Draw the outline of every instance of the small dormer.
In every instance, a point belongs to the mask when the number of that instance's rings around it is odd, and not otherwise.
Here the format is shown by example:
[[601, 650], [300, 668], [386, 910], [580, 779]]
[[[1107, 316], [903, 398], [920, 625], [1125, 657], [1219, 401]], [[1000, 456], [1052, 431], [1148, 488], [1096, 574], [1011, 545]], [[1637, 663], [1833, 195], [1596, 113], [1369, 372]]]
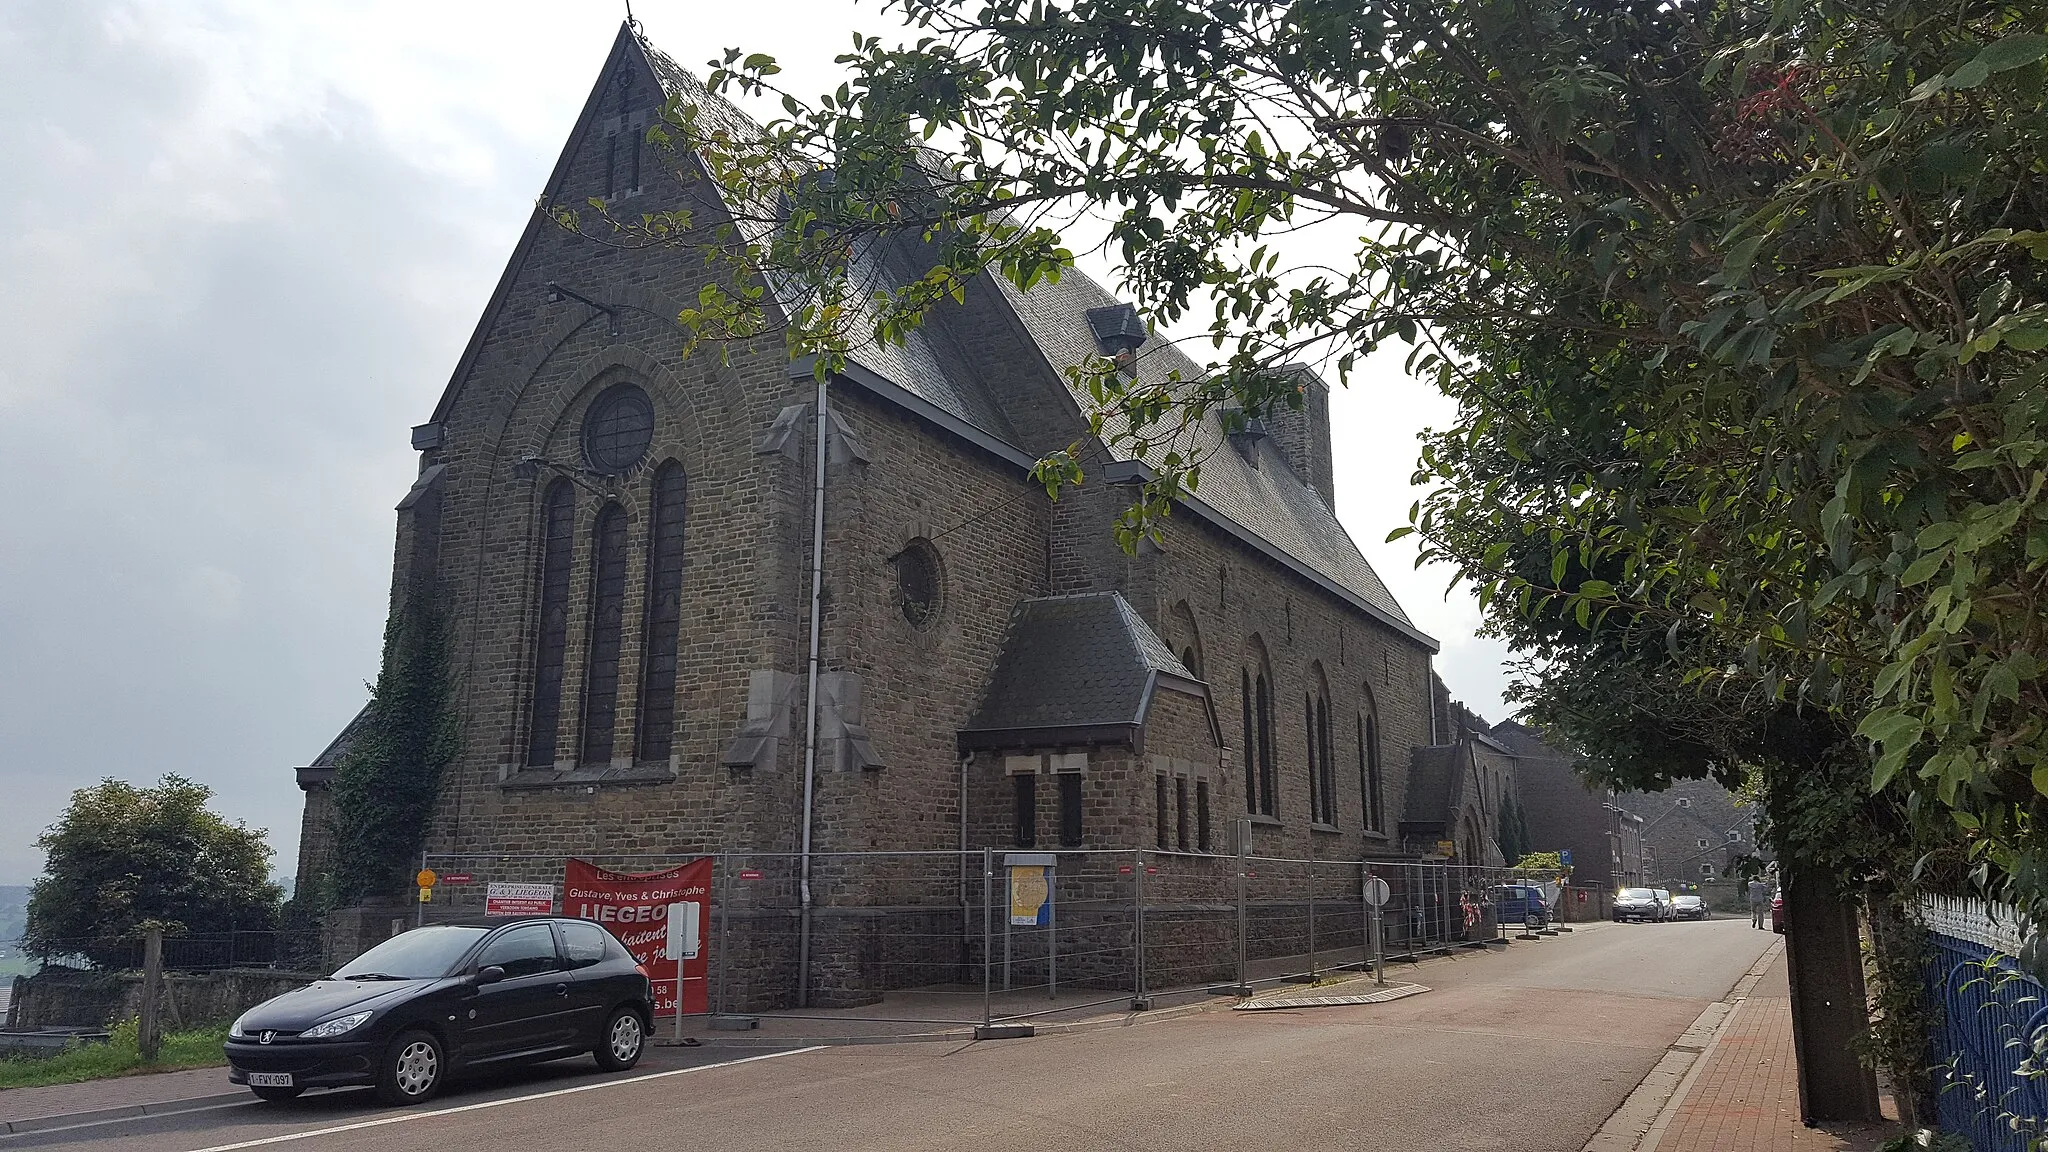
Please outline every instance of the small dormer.
[[1085, 317], [1099, 349], [1127, 374], [1134, 372], [1135, 353], [1148, 339], [1149, 335], [1134, 306], [1126, 303], [1088, 309]]

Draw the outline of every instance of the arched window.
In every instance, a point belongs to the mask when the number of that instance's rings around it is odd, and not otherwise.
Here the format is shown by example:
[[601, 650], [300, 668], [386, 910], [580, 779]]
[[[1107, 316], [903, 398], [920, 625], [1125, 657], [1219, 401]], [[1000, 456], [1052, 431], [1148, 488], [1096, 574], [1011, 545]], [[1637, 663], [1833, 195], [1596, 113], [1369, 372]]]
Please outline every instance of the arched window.
[[558, 479], [546, 490], [542, 503], [538, 574], [539, 596], [534, 675], [526, 755], [527, 765], [552, 768], [556, 758], [566, 643], [570, 574], [573, 552], [575, 491], [568, 479]]
[[1327, 697], [1320, 691], [1309, 700], [1307, 735], [1310, 749], [1312, 822], [1333, 827], [1336, 821], [1334, 757], [1330, 733]]
[[1169, 624], [1168, 633], [1174, 643], [1178, 645], [1178, 653], [1183, 664], [1197, 680], [1206, 680], [1199, 628], [1190, 605], [1185, 601], [1179, 601], [1169, 613]]
[[1253, 814], [1259, 811], [1258, 801], [1256, 743], [1254, 720], [1254, 693], [1251, 671], [1247, 668], [1241, 670], [1242, 741], [1241, 750], [1246, 793], [1246, 811]]
[[1277, 814], [1277, 767], [1275, 753], [1275, 732], [1273, 712], [1273, 692], [1267, 675], [1262, 670], [1255, 678], [1255, 719], [1258, 748], [1259, 812], [1272, 817]]
[[662, 763], [669, 761], [673, 742], [684, 548], [686, 478], [681, 465], [670, 461], [656, 471], [650, 501], [646, 621], [636, 755], [640, 761]]
[[609, 502], [598, 515], [593, 534], [594, 553], [591, 575], [591, 616], [582, 728], [583, 734], [581, 762], [587, 765], [610, 764], [614, 750], [626, 576], [627, 520], [623, 506]]
[[1383, 832], [1385, 815], [1382, 793], [1379, 734], [1373, 697], [1368, 687], [1365, 694], [1366, 707], [1357, 717], [1359, 764], [1364, 826], [1368, 831]]

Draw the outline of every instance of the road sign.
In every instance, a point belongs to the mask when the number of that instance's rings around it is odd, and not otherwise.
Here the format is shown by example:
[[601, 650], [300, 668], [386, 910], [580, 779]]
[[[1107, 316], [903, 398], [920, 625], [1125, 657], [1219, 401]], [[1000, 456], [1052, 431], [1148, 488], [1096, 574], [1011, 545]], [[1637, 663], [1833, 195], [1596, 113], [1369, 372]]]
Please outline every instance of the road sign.
[[698, 958], [701, 948], [701, 930], [700, 913], [702, 905], [696, 902], [682, 902], [668, 905], [666, 923], [665, 958], [679, 961]]
[[1389, 884], [1382, 878], [1375, 876], [1367, 878], [1364, 887], [1364, 901], [1373, 908], [1382, 908], [1389, 900], [1391, 894]]
[[1573, 854], [1571, 849], [1562, 849], [1559, 854], [1561, 864], [1566, 867], [1572, 866], [1573, 861]]
[[416, 884], [420, 887], [429, 889], [434, 886], [437, 880], [437, 874], [430, 869], [423, 868], [416, 875]]
[[423, 904], [431, 902], [432, 887], [421, 886], [418, 890], [418, 902]]

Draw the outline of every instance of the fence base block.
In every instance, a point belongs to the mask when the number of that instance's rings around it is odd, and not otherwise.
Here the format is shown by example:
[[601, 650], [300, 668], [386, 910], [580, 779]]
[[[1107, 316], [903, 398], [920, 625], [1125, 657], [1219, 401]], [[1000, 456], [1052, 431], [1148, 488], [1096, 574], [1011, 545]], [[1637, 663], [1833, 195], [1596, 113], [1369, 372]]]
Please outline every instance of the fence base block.
[[757, 1029], [760, 1024], [759, 1017], [734, 1015], [715, 1015], [709, 1018], [709, 1026], [712, 1030], [729, 1031], [740, 1031]]
[[1153, 1006], [1153, 998], [1149, 996], [1133, 996], [1130, 1007], [1131, 1011], [1149, 1011]]
[[1251, 986], [1243, 984], [1213, 985], [1206, 989], [1206, 994], [1216, 996], [1225, 996], [1248, 997], [1254, 995], [1254, 990]]
[[979, 1025], [975, 1027], [974, 1036], [976, 1040], [989, 1040], [1023, 1038], [1035, 1037], [1035, 1026], [1030, 1023], [1002, 1023]]

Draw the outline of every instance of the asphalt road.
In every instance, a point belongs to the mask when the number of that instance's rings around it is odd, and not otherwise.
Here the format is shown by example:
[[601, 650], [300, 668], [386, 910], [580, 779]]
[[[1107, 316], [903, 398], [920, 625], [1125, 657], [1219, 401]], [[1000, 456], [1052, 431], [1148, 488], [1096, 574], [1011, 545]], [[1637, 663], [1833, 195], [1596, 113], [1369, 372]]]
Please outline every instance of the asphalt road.
[[457, 1089], [422, 1110], [382, 1110], [358, 1091], [317, 1094], [284, 1105], [240, 1104], [192, 1113], [0, 1140], [0, 1148], [45, 1147], [113, 1152], [227, 1152], [272, 1146], [307, 1152], [369, 1147], [394, 1152], [531, 1152], [588, 1149], [898, 1149], [1229, 1150], [1398, 1148], [1576, 1152], [1708, 1002], [1721, 998], [1772, 939], [1742, 920], [1654, 925], [1593, 925], [1566, 936], [1389, 971], [1432, 987], [1431, 993], [1378, 1005], [1258, 1012], [1206, 1011], [1114, 1030], [962, 1045], [917, 1044], [753, 1052], [714, 1048], [662, 1050], [632, 1075], [602, 1078], [585, 1059], [527, 1071], [518, 1083]]

